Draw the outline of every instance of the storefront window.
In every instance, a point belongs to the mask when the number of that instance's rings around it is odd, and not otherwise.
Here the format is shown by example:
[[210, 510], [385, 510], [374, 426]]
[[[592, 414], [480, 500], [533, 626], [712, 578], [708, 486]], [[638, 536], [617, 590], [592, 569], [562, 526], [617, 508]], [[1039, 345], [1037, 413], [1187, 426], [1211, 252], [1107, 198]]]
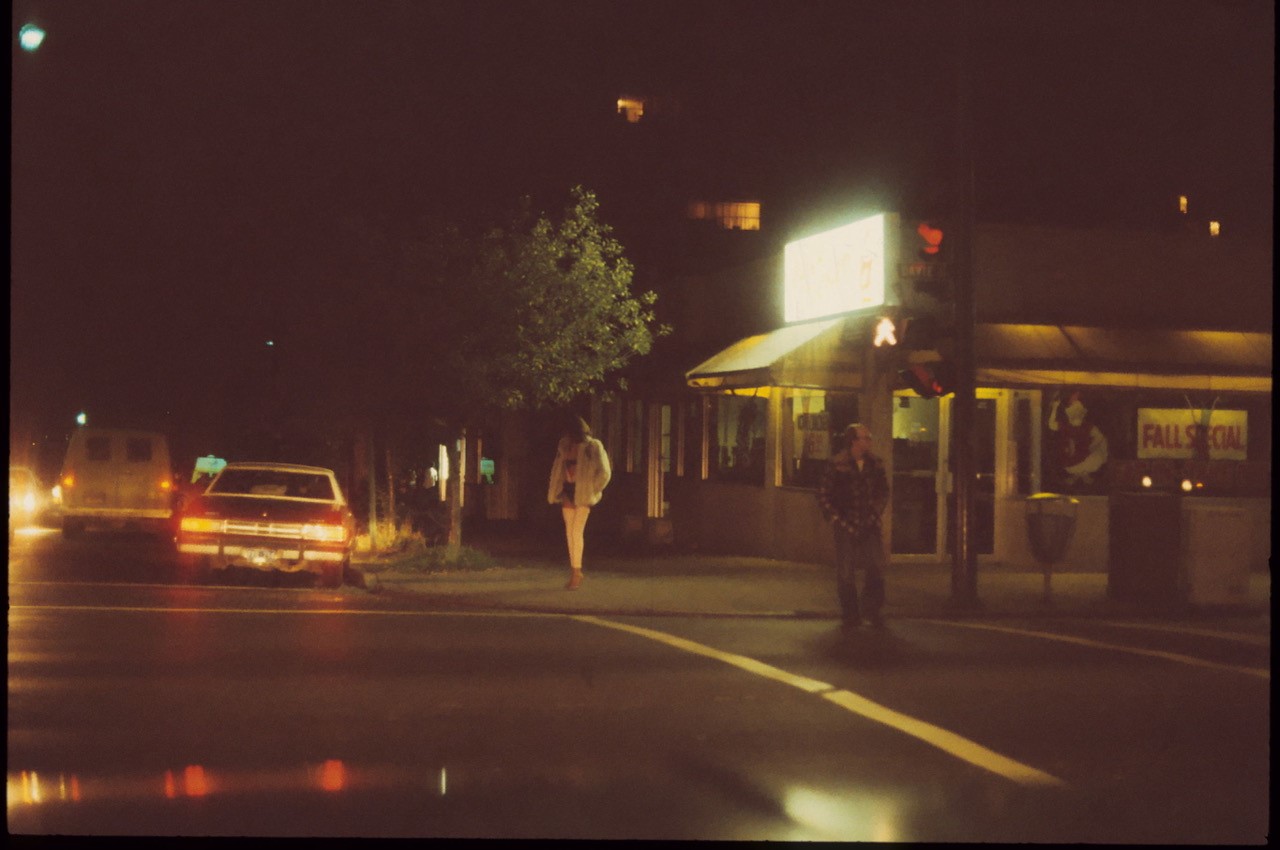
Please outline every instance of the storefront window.
[[682, 402], [679, 407], [682, 423], [678, 450], [680, 461], [677, 465], [677, 475], [683, 476], [687, 475], [698, 478], [703, 477], [702, 421], [703, 397], [697, 397], [696, 399]]
[[1105, 495], [1111, 492], [1141, 490], [1181, 490], [1181, 481], [1189, 480], [1196, 495], [1241, 496], [1265, 495], [1269, 490], [1270, 442], [1270, 397], [1239, 394], [1077, 387], [1048, 387], [1044, 388], [1043, 463], [1045, 489], [1068, 493]]
[[763, 397], [726, 395], [713, 397], [710, 405], [709, 438], [709, 477], [716, 480], [731, 481], [764, 485], [765, 438], [767, 415], [767, 400]]
[[780, 436], [782, 461], [782, 485], [787, 486], [817, 488], [832, 451], [833, 437], [857, 419], [857, 396], [849, 393], [831, 393], [815, 390], [790, 389], [784, 391], [782, 406], [782, 431]]

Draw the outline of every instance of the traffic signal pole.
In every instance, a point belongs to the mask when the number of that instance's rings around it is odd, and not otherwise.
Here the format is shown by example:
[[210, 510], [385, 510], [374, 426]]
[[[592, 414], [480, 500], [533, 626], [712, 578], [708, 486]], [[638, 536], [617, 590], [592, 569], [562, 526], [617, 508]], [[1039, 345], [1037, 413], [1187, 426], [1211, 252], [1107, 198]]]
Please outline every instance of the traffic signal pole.
[[973, 541], [972, 515], [976, 477], [974, 336], [976, 320], [973, 272], [974, 212], [975, 196], [970, 105], [970, 25], [967, 4], [961, 4], [960, 41], [957, 80], [957, 124], [958, 232], [954, 252], [954, 292], [955, 390], [951, 420], [952, 505], [952, 603], [960, 607], [973, 607], [978, 605], [976, 563]]

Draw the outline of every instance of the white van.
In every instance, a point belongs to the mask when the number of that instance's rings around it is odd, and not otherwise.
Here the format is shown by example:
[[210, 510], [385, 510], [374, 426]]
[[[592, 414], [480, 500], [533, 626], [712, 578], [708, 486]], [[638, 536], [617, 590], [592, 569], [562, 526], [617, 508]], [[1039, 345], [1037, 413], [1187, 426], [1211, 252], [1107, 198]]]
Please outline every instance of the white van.
[[88, 526], [107, 527], [138, 526], [167, 536], [171, 535], [173, 481], [167, 439], [162, 433], [148, 431], [81, 427], [72, 434], [58, 483], [64, 536], [74, 538]]

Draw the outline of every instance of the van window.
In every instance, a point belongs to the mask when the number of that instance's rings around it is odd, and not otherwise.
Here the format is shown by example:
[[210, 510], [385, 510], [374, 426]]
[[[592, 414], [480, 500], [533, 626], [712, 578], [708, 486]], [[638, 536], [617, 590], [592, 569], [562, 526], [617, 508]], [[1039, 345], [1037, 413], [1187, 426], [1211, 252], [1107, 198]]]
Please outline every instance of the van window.
[[149, 462], [152, 458], [152, 444], [149, 438], [129, 438], [126, 442], [126, 456], [128, 461], [133, 462]]
[[91, 461], [111, 461], [110, 441], [108, 437], [102, 436], [94, 436], [86, 439], [86, 458]]

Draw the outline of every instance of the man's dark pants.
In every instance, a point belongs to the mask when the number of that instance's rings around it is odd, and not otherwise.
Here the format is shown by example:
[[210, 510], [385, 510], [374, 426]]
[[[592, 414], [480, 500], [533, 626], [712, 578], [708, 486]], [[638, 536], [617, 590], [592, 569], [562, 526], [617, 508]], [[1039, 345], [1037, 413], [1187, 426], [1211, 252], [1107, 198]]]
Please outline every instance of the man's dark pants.
[[[884, 599], [884, 578], [885, 556], [879, 532], [868, 534], [855, 538], [854, 534], [842, 526], [836, 525], [834, 529], [835, 537], [837, 590], [844, 623], [858, 623], [864, 614], [872, 621], [879, 619]], [[855, 568], [864, 570], [863, 592], [861, 601], [855, 582]]]

